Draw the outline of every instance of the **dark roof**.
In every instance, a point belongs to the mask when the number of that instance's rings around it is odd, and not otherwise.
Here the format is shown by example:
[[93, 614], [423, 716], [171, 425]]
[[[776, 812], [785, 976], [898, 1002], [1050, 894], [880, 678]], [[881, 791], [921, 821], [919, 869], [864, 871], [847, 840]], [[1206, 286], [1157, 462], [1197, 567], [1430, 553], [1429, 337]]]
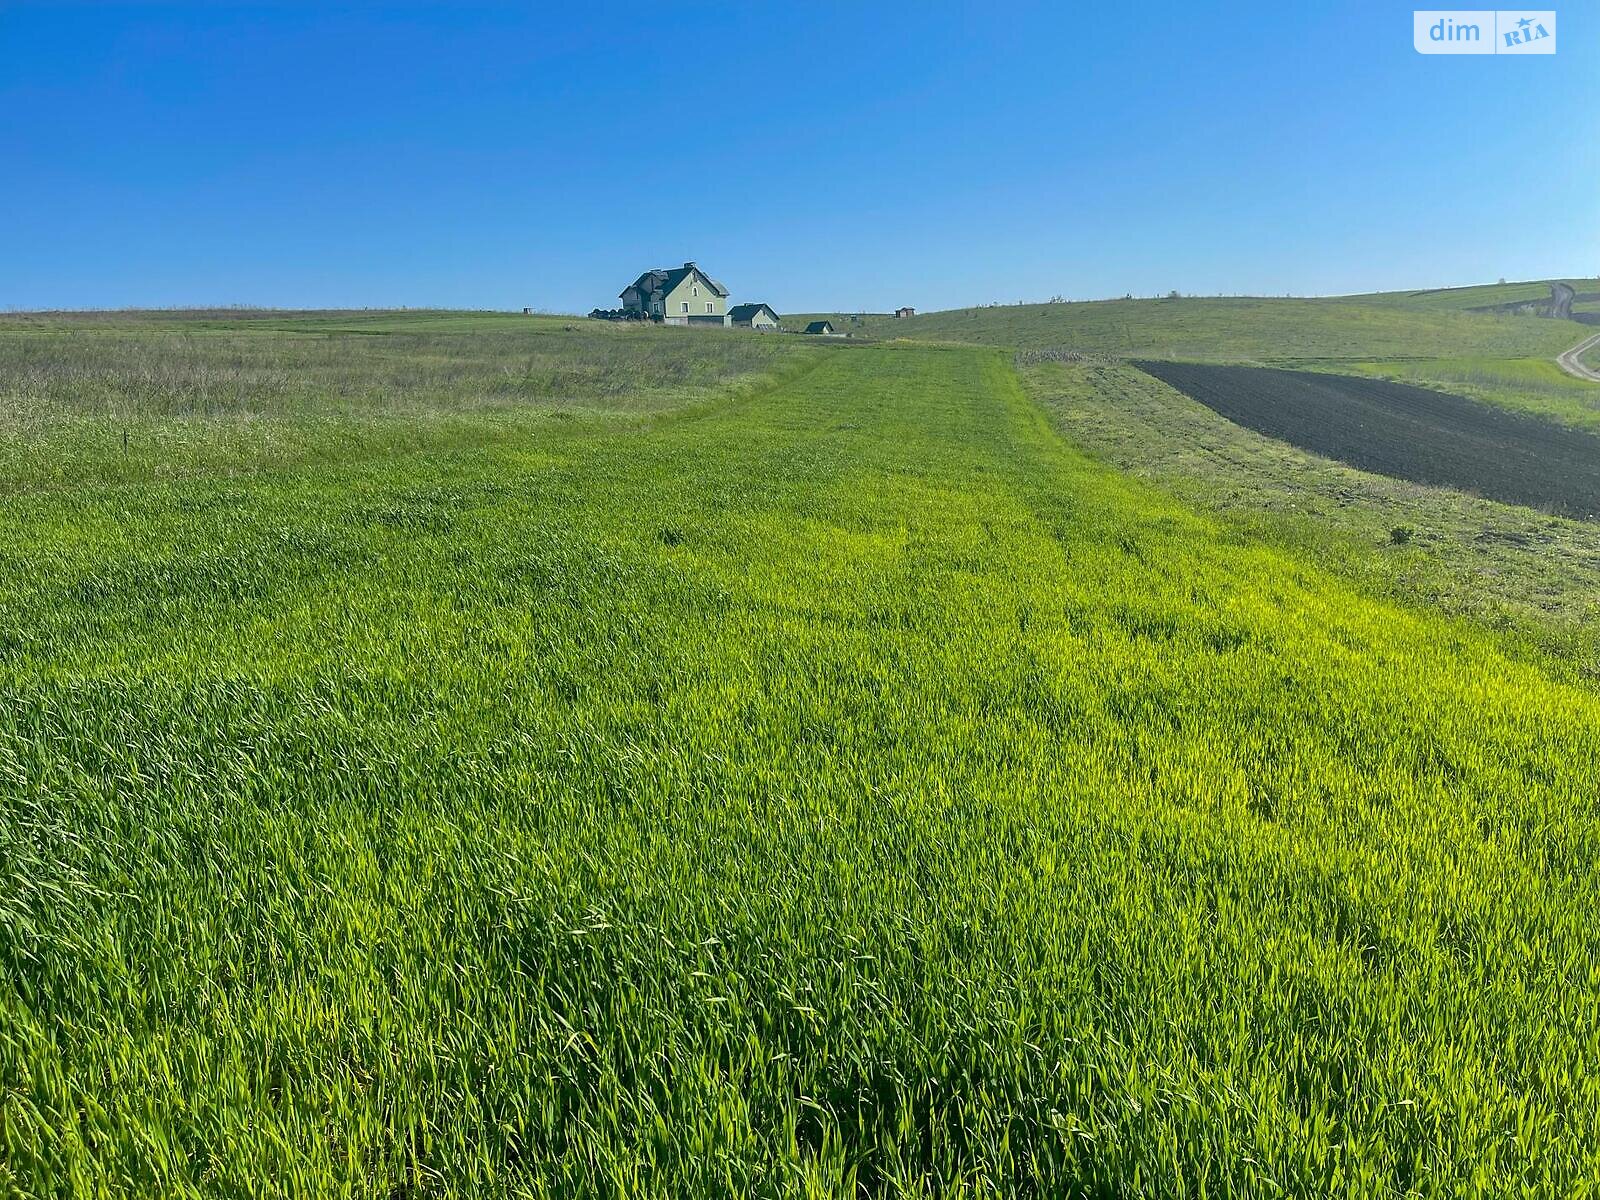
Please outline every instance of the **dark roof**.
[[637, 289], [641, 294], [646, 296], [658, 290], [666, 275], [665, 271], [648, 271], [640, 276], [633, 284], [618, 295], [625, 295], [627, 291]]
[[805, 328], [804, 332], [808, 334], [819, 334], [826, 331], [831, 332], [833, 328], [831, 322], [824, 320], [817, 320], [809, 323]]
[[647, 296], [659, 290], [663, 295], [670, 294], [689, 274], [697, 274], [719, 296], [725, 298], [729, 295], [728, 289], [719, 282], [707, 275], [690, 261], [679, 268], [650, 270], [641, 275], [631, 286]]
[[752, 319], [758, 312], [765, 310], [774, 321], [778, 320], [779, 316], [774, 309], [764, 303], [739, 304], [730, 308], [728, 314], [731, 319], [736, 321]]

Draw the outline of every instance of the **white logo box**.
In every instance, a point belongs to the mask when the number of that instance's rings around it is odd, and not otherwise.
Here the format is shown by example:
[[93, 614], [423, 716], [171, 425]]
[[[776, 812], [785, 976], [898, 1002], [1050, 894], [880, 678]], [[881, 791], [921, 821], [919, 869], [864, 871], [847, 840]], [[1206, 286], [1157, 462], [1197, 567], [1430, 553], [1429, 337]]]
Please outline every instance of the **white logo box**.
[[1554, 54], [1556, 50], [1556, 12], [1552, 10], [1415, 10], [1414, 15], [1414, 48], [1421, 54]]

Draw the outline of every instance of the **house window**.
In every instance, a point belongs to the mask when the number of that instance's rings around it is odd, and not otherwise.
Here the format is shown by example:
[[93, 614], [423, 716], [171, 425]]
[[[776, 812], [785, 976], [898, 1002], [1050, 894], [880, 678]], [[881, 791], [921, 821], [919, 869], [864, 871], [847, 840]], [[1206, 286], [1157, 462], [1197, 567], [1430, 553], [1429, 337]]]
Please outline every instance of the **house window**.
[[686, 314], [689, 312], [689, 302], [682, 302], [682, 312]]
[[698, 287], [693, 285], [692, 290], [693, 296], [698, 297]]
[[714, 312], [714, 304], [711, 302], [706, 302], [706, 311], [709, 315]]

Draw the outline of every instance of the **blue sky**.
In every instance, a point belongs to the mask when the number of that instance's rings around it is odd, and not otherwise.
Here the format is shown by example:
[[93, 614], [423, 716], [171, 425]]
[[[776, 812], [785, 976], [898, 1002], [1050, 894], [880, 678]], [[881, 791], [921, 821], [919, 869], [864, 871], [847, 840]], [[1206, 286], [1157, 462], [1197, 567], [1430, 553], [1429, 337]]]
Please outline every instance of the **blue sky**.
[[400, 6], [0, 4], [0, 308], [246, 303], [287, 306], [432, 305], [581, 311], [606, 303], [642, 268], [694, 259], [729, 283], [737, 300], [765, 299], [784, 312], [1163, 293], [1319, 294], [1600, 271], [1600, 4], [1560, 7], [1556, 56], [1418, 56], [1412, 47], [1411, 8], [1379, 3], [1172, 4], [1132, 2], [1110, 6], [862, 4]]

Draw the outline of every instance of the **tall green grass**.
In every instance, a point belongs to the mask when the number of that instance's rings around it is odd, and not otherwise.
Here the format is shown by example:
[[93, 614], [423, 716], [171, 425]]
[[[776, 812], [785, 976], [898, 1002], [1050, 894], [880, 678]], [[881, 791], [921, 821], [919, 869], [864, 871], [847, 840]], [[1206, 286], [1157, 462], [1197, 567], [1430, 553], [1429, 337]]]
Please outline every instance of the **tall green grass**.
[[598, 415], [631, 420], [728, 395], [778, 378], [823, 348], [794, 339], [762, 338], [743, 333], [490, 314], [297, 314], [263, 310], [244, 313], [19, 314], [0, 321], [0, 494], [118, 480], [134, 483], [177, 477], [251, 474], [357, 455], [435, 453], [444, 439], [466, 449], [520, 434], [527, 425]]
[[1248, 544], [1068, 449], [993, 351], [855, 347], [809, 356], [766, 388], [648, 418], [506, 419], [477, 442], [424, 428], [403, 453], [383, 445], [258, 471], [33, 487], [12, 504], [0, 546], [0, 1181], [22, 1194], [259, 1195], [1580, 1195], [1600, 1177], [1600, 979], [1596, 935], [1600, 699], [1502, 655], [1489, 633], [1362, 598], [1305, 558]]

